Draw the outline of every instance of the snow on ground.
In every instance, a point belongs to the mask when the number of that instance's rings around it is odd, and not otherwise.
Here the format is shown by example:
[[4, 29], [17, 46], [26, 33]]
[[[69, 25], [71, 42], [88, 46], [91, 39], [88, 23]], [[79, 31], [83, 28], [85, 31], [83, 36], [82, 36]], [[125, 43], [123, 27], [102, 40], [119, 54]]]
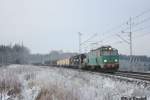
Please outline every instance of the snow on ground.
[[[11, 99], [14, 100], [121, 100], [121, 97], [145, 97], [149, 100], [150, 100], [150, 87], [148, 84], [146, 87], [142, 84], [129, 82], [130, 81], [122, 81], [109, 77], [101, 76], [93, 74], [87, 72], [83, 72], [70, 69], [59, 68], [53, 67], [48, 68], [48, 67], [37, 66], [27, 65], [11, 65], [6, 68], [1, 68], [0, 71], [1, 76], [0, 77], [0, 85], [2, 88], [3, 81], [5, 78], [5, 83], [9, 84], [9, 89], [6, 85], [4, 89], [0, 88], [0, 97], [4, 98], [5, 97], [6, 98], [2, 100], [7, 100], [6, 97]], [[14, 88], [14, 87], [18, 87], [19, 88]], [[15, 85], [13, 84], [11, 83], [15, 83]]]

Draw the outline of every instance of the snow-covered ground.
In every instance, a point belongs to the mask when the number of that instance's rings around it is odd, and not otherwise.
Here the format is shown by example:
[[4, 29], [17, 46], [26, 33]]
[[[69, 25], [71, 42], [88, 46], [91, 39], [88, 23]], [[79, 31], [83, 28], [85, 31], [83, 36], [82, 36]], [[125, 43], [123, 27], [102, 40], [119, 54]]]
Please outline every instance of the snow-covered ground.
[[[139, 84], [139, 82], [122, 81], [111, 77], [101, 76], [93, 74], [87, 72], [83, 72], [75, 70], [69, 69], [60, 68], [52, 67], [48, 68], [48, 67], [37, 66], [27, 65], [11, 65], [6, 68], [2, 67], [1, 69], [0, 67], [0, 100], [53, 100], [121, 100], [121, 97], [129, 97], [127, 98], [134, 97], [145, 97], [149, 100], [150, 100], [150, 87], [149, 85], [145, 86], [144, 84]], [[12, 99], [7, 99], [10, 98]]]

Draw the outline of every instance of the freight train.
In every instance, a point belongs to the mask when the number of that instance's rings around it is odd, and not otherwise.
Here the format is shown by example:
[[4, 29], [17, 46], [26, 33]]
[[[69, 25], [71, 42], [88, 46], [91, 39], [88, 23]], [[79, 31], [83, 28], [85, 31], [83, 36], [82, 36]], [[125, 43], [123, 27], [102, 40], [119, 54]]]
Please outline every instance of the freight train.
[[91, 50], [89, 53], [85, 54], [80, 54], [73, 56], [69, 58], [61, 59], [56, 61], [56, 65], [60, 67], [76, 68], [79, 69], [93, 70], [105, 72], [116, 72], [119, 68], [119, 59], [118, 50], [114, 48], [113, 48], [110, 46], [104, 46], [100, 47], [94, 50]]

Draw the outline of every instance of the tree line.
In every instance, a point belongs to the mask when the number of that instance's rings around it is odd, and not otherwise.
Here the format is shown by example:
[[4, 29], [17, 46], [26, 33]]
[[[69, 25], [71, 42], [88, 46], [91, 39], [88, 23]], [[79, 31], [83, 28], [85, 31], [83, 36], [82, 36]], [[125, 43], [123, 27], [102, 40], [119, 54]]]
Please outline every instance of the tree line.
[[0, 63], [1, 65], [6, 64], [27, 64], [28, 62], [28, 58], [30, 54], [29, 49], [26, 47], [22, 45], [16, 44], [15, 45], [11, 46], [13, 45], [0, 45]]

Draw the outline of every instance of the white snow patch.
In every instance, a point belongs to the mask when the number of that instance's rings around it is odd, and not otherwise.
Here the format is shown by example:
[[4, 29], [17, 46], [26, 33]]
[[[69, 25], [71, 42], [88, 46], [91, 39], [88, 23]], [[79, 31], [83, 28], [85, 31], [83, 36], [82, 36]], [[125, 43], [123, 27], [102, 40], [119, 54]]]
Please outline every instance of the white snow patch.
[[[50, 90], [53, 89], [62, 89], [59, 91], [63, 91], [64, 92], [58, 94], [60, 95], [64, 95], [68, 96], [67, 93], [72, 96], [78, 98], [75, 100], [120, 100], [122, 96], [129, 97], [134, 97], [132, 96], [141, 97], [146, 96], [148, 100], [150, 99], [150, 86], [145, 87], [141, 84], [138, 84], [124, 81], [120, 81], [116, 79], [111, 78], [88, 73], [89, 72], [81, 72], [76, 70], [60, 68], [53, 67], [47, 68], [49, 67], [43, 67], [28, 65], [11, 65], [5, 69], [5, 71], [10, 70], [18, 75], [19, 79], [20, 82], [21, 80], [22, 86], [22, 90], [20, 95], [22, 96], [22, 100], [36, 100], [36, 99], [38, 95], [44, 87], [45, 88]], [[52, 94], [52, 98], [58, 99], [58, 95]], [[51, 92], [54, 93], [56, 92]], [[67, 97], [70, 98], [72, 97]], [[65, 99], [68, 100], [70, 99]]]

